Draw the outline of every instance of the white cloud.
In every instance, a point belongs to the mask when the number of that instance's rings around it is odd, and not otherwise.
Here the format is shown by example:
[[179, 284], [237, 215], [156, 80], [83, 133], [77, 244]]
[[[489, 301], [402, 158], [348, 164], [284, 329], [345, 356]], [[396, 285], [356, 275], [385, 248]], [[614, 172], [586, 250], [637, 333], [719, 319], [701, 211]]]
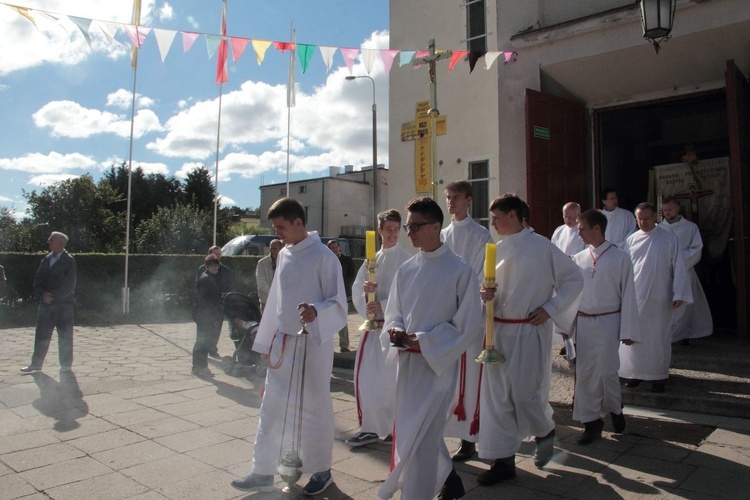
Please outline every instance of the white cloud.
[[173, 18], [174, 14], [172, 6], [168, 2], [164, 2], [161, 7], [158, 8], [157, 12], [157, 16], [160, 21], [168, 20]]
[[[48, 103], [32, 115], [36, 126], [40, 128], [50, 128], [52, 136], [76, 138], [86, 138], [103, 133], [110, 133], [126, 138], [130, 138], [130, 114], [117, 115], [109, 112], [85, 108], [77, 103], [70, 101], [54, 101]], [[137, 111], [135, 119], [134, 136], [138, 138], [149, 132], [159, 131], [163, 130], [158, 118], [153, 111], [145, 109]]]
[[79, 176], [71, 174], [43, 174], [41, 175], [33, 176], [28, 179], [28, 184], [35, 185], [40, 187], [44, 187], [60, 182], [67, 180], [72, 179], [79, 177]]
[[[107, 95], [106, 102], [107, 106], [130, 110], [132, 107], [132, 92], [125, 89], [118, 89], [118, 90]], [[136, 94], [136, 103], [137, 109], [149, 108], [153, 106], [154, 100], [137, 93]]]
[[[107, 54], [111, 57], [123, 57], [129, 53], [123, 46], [111, 46], [104, 35], [93, 24], [89, 34], [92, 40], [91, 48], [77, 26], [64, 15], [55, 21], [36, 9], [52, 13], [59, 13], [86, 18], [121, 23], [131, 23], [133, 0], [109, 0], [105, 2], [98, 0], [25, 0], [22, 4], [30, 9], [30, 15], [35, 19], [36, 27], [27, 19], [7, 8], [0, 9], [0, 31], [7, 40], [24, 40], [23, 44], [18, 44], [11, 50], [0, 50], [0, 76], [20, 70], [39, 66], [48, 63], [74, 65], [98, 52]], [[144, 0], [142, 6], [142, 24], [149, 24], [153, 14], [155, 0]]]
[[79, 153], [61, 154], [53, 151], [46, 155], [39, 153], [31, 153], [18, 158], [0, 158], [0, 169], [9, 170], [17, 170], [31, 173], [46, 174], [58, 174], [63, 171], [74, 170], [88, 170], [99, 166], [96, 161], [89, 157]]
[[14, 201], [10, 198], [2, 195], [0, 195], [0, 203], [5, 203]]
[[[328, 166], [349, 164], [368, 167], [372, 162], [372, 83], [367, 79], [345, 80], [349, 70], [342, 66], [329, 74], [325, 82], [311, 93], [297, 92], [297, 105], [292, 111], [292, 133], [290, 149], [293, 153], [292, 172], [310, 174], [327, 172]], [[246, 80], [236, 91], [226, 93], [222, 99], [221, 136], [223, 157], [220, 162], [220, 181], [229, 173], [250, 179], [265, 172], [285, 172], [287, 135], [286, 86]], [[184, 157], [211, 162], [215, 154], [218, 116], [218, 98], [197, 102], [179, 102], [183, 109], [164, 122], [166, 134], [148, 143], [148, 149], [166, 157]], [[377, 60], [369, 76], [374, 79], [377, 105], [379, 163], [386, 163], [388, 151], [388, 80], [381, 61]], [[388, 32], [375, 32], [363, 44], [364, 48], [388, 48]], [[366, 75], [365, 67], [358, 61], [353, 68], [353, 75]], [[260, 154], [246, 153], [247, 149], [259, 150], [264, 148], [265, 152]]]
[[221, 195], [219, 195], [219, 201], [221, 206], [226, 207], [236, 206], [237, 204], [235, 200], [227, 196]]

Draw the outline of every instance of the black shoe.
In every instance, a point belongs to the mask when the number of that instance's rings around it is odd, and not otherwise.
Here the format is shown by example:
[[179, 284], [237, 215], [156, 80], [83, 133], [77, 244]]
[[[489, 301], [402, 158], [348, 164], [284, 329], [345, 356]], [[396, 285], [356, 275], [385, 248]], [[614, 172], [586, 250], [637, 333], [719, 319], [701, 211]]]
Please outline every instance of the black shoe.
[[461, 478], [453, 469], [450, 473], [437, 497], [438, 500], [454, 500], [462, 498], [465, 494], [465, 490]]
[[461, 445], [457, 452], [453, 455], [452, 460], [458, 462], [462, 462], [466, 461], [470, 459], [474, 456], [476, 449], [475, 443], [469, 441], [461, 440]]
[[582, 445], [589, 444], [595, 440], [601, 438], [602, 431], [603, 427], [603, 422], [601, 418], [596, 420], [589, 422], [584, 423], [585, 429], [579, 438], [578, 437], [577, 443]]
[[614, 430], [614, 432], [619, 434], [623, 432], [625, 428], [626, 424], [624, 412], [617, 414], [613, 412], [611, 414], [612, 423]]
[[262, 475], [253, 473], [244, 478], [231, 481], [231, 486], [239, 490], [247, 492], [259, 491], [264, 492], [270, 492], [274, 491], [274, 477], [271, 475]]
[[32, 365], [28, 365], [21, 368], [20, 371], [24, 373], [30, 373], [39, 371], [43, 370], [41, 369], [43, 368]]
[[343, 353], [347, 353], [351, 352], [349, 348], [343, 347], [341, 349], [340, 347], [340, 352]]
[[657, 382], [653, 382], [650, 391], [656, 393], [663, 393], [665, 390], [665, 384], [663, 383]]
[[495, 461], [489, 470], [481, 474], [477, 478], [477, 484], [484, 486], [488, 486], [496, 484], [503, 481], [516, 478], [515, 455], [508, 457], [495, 460]]
[[218, 351], [219, 350], [213, 350], [208, 352], [208, 356], [212, 358], [221, 360], [222, 358]]
[[545, 436], [535, 438], [536, 444], [536, 450], [534, 458], [534, 463], [537, 468], [542, 468], [549, 463], [552, 457], [554, 449], [555, 428]]
[[624, 385], [629, 388], [635, 388], [639, 386], [642, 380], [638, 379], [629, 379]]
[[691, 347], [692, 345], [691, 340], [689, 339], [684, 339], [681, 341], [681, 345], [685, 347]]
[[566, 354], [566, 347], [564, 346], [560, 349], [559, 353], [561, 356], [565, 356]]

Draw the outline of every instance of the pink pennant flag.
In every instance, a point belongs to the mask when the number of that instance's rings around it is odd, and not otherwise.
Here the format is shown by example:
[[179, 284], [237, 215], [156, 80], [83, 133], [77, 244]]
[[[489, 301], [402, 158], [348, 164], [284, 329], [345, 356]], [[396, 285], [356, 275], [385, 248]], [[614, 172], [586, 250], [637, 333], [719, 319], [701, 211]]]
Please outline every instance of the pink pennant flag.
[[250, 39], [244, 38], [230, 37], [230, 41], [232, 50], [233, 58], [233, 62], [237, 63], [244, 51], [247, 45], [250, 41]]
[[152, 28], [141, 26], [137, 26], [128, 24], [124, 24], [123, 26], [134, 47], [135, 46], [140, 49], [146, 37], [150, 32]]
[[400, 52], [397, 50], [380, 50], [380, 54], [384, 65], [385, 70], [385, 74], [388, 75], [391, 69], [394, 60], [396, 56]]
[[506, 64], [512, 60], [515, 61], [517, 56], [517, 52], [513, 51], [505, 51], [504, 54], [504, 59]]
[[333, 58], [337, 49], [336, 47], [324, 46], [320, 46], [319, 48], [322, 57], [326, 66], [327, 72], [330, 72], [331, 66], [332, 66]]
[[448, 71], [451, 72], [454, 68], [458, 61], [468, 53], [468, 51], [460, 51], [454, 50], [452, 53], [449, 64]]
[[191, 48], [199, 36], [199, 33], [189, 32], [182, 31], [183, 49], [183, 53], [187, 53]]
[[226, 38], [227, 30], [227, 23], [226, 19], [227, 9], [227, 0], [223, 0], [221, 27], [220, 26], [222, 38], [219, 44], [217, 60], [216, 79], [217, 84], [228, 83], [228, 70], [227, 66], [228, 52], [228, 42]]
[[502, 52], [490, 51], [485, 56], [485, 70], [489, 70], [492, 65]]
[[349, 70], [350, 74], [352, 74], [354, 62], [360, 50], [356, 48], [340, 48], [342, 55], [347, 66]]
[[263, 40], [258, 40], [252, 39], [252, 45], [254, 50], [256, 54], [258, 65], [261, 65], [264, 59], [266, 52], [273, 42], [269, 41]]
[[284, 54], [286, 50], [294, 50], [296, 45], [295, 43], [291, 42], [282, 42], [274, 41], [273, 44], [275, 49], [281, 51], [283, 55], [283, 52]]

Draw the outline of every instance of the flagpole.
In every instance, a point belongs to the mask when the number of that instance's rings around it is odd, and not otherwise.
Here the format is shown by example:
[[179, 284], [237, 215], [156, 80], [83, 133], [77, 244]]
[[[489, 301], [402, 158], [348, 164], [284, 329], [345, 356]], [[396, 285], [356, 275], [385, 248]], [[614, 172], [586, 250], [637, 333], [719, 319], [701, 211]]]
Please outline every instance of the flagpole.
[[[212, 245], [216, 247], [217, 237], [218, 205], [219, 195], [219, 170], [220, 138], [222, 103], [225, 66], [229, 50], [225, 48], [227, 42], [225, 38], [220, 41], [220, 49], [217, 55], [217, 82], [220, 85], [219, 90], [218, 115], [215, 163], [215, 172], [213, 214], [213, 226]], [[221, 35], [225, 37], [227, 32], [226, 27], [227, 0], [223, 0], [221, 29]]]
[[286, 172], [286, 196], [290, 196], [290, 147], [291, 125], [291, 108], [296, 105], [295, 92], [295, 77], [294, 73], [295, 65], [296, 39], [293, 21], [290, 28], [290, 38], [292, 45], [290, 52], [289, 75], [287, 89], [287, 150], [286, 155], [287, 159]]
[[[124, 275], [124, 284], [122, 290], [122, 306], [123, 314], [129, 314], [129, 264], [130, 242], [131, 207], [132, 171], [134, 136], [134, 124], [136, 101], [137, 69], [138, 67], [138, 48], [134, 45], [131, 49], [131, 64], [133, 68], [133, 82], [130, 131], [128, 174], [126, 210], [126, 233], [125, 252]], [[133, 9], [132, 21], [136, 28], [136, 41], [139, 36], [138, 27], [140, 24], [141, 4], [140, 0], [134, 0]]]

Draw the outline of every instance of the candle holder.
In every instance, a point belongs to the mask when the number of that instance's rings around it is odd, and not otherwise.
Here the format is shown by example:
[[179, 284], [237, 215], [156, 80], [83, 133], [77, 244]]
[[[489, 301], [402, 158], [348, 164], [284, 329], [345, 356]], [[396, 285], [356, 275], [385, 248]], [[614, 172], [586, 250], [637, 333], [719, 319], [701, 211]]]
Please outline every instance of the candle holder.
[[302, 327], [297, 333], [297, 335], [308, 335], [309, 333], [306, 329], [306, 323], [301, 319], [300, 318], [300, 322], [302, 326]]
[[[486, 310], [485, 347], [475, 359], [476, 363], [489, 364], [497, 364], [504, 363], [506, 360], [502, 353], [494, 347], [494, 299], [485, 303]], [[482, 287], [486, 288], [497, 288], [494, 277], [485, 277]]]
[[[379, 328], [375, 319], [375, 314], [367, 312], [367, 318], [363, 324], [359, 327], [359, 331], [373, 331], [379, 329]], [[366, 259], [366, 264], [368, 271], [368, 281], [375, 283], [376, 281], [375, 274], [375, 270], [377, 266], [377, 261], [374, 259]], [[367, 293], [367, 303], [371, 302], [375, 300], [375, 293]]]

